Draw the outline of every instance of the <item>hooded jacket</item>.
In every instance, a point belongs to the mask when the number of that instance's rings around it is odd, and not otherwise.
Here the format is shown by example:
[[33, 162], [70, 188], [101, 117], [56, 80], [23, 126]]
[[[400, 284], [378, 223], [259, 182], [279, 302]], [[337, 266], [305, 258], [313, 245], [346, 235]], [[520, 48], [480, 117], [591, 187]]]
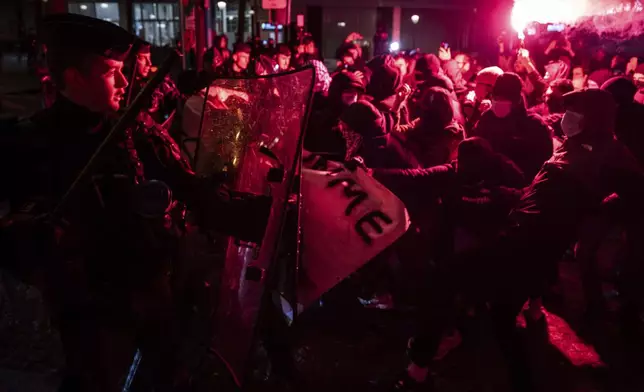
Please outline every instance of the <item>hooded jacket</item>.
[[616, 77], [608, 80], [601, 87], [602, 90], [610, 92], [617, 104], [617, 109], [615, 129], [615, 134], [618, 140], [625, 144], [628, 148], [644, 167], [644, 135], [642, 132], [642, 121], [644, 121], [644, 106], [633, 101], [637, 89], [631, 80], [621, 77]]
[[387, 128], [385, 118], [379, 110], [371, 103], [364, 100], [360, 100], [349, 107], [343, 114], [341, 120], [345, 124], [341, 124], [341, 130], [347, 143], [346, 159], [348, 160], [356, 156], [363, 157], [366, 167], [373, 168], [412, 168], [420, 166], [417, 159], [405, 149], [398, 139], [392, 137]]
[[428, 54], [419, 59], [416, 66], [416, 70], [419, 80], [416, 92], [410, 97], [410, 118], [416, 118], [420, 116], [420, 105], [425, 92], [433, 87], [439, 87], [447, 90], [450, 94], [454, 94], [454, 84], [450, 78], [445, 75], [438, 57], [432, 54]]
[[542, 166], [553, 154], [553, 131], [539, 115], [527, 113], [525, 106], [519, 103], [506, 118], [500, 118], [495, 115], [492, 110], [485, 112], [469, 136], [477, 136], [488, 140], [494, 150], [510, 158], [524, 173], [527, 181], [532, 180]]
[[346, 154], [346, 144], [341, 131], [339, 121], [341, 115], [347, 108], [342, 101], [342, 94], [346, 91], [352, 90], [360, 93], [364, 93], [365, 87], [363, 83], [354, 73], [343, 71], [335, 76], [331, 82], [324, 107], [315, 107], [311, 115], [311, 119], [308, 124], [304, 139], [304, 148], [311, 152], [331, 154], [330, 157], [342, 160]]
[[406, 147], [412, 151], [424, 167], [430, 167], [450, 162], [455, 159], [458, 144], [463, 140], [464, 134], [463, 128], [455, 119], [455, 113], [451, 94], [445, 89], [438, 87], [432, 87], [425, 92], [420, 102], [419, 120], [414, 128], [406, 132]]
[[498, 241], [491, 242], [488, 249], [479, 249], [470, 256], [478, 259], [499, 260], [496, 264], [503, 272], [521, 280], [522, 287], [512, 287], [515, 296], [526, 296], [540, 287], [564, 252], [578, 237], [579, 230], [588, 217], [598, 214], [606, 198], [616, 193], [629, 213], [624, 217], [632, 223], [640, 224], [644, 211], [641, 201], [644, 197], [644, 173], [636, 160], [622, 144], [613, 137], [612, 130], [615, 119], [615, 109], [610, 95], [600, 90], [586, 90], [564, 94], [566, 109], [582, 113], [586, 118], [585, 126], [581, 133], [566, 139], [554, 155], [543, 166], [526, 191], [518, 205], [509, 216], [511, 222]]
[[392, 170], [373, 170], [373, 176], [390, 189], [405, 203], [415, 229], [406, 234], [404, 249], [399, 249], [409, 258], [416, 259], [420, 254], [425, 259], [430, 248], [430, 257], [444, 257], [450, 254], [463, 243], [463, 231], [468, 233], [464, 236], [470, 239], [475, 237], [479, 239], [496, 235], [511, 209], [519, 199], [522, 193], [521, 188], [525, 181], [520, 169], [506, 157], [493, 151], [488, 142], [480, 138], [470, 138], [461, 143], [458, 150], [458, 159], [453, 162], [424, 169]]
[[529, 286], [531, 282], [535, 284], [532, 289], [540, 286], [554, 264], [577, 238], [578, 230], [588, 216], [598, 213], [603, 201], [613, 193], [617, 193], [632, 217], [641, 220], [643, 213], [641, 201], [644, 197], [644, 176], [635, 159], [620, 142], [609, 138], [589, 140], [577, 136], [564, 141], [563, 145], [543, 167], [526, 191], [522, 199], [510, 216], [511, 225], [493, 248], [493, 254], [477, 253], [476, 257], [504, 260], [506, 273], [517, 276]]

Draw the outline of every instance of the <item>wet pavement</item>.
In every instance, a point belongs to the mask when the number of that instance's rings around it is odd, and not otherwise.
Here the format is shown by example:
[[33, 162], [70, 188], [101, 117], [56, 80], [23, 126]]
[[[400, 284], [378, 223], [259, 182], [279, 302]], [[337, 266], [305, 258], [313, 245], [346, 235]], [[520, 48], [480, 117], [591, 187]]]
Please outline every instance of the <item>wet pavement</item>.
[[[644, 345], [635, 338], [624, 336], [618, 327], [616, 313], [608, 313], [602, 320], [590, 322], [583, 317], [584, 304], [577, 264], [573, 262], [562, 262], [560, 269], [560, 286], [565, 287], [562, 297], [545, 310], [546, 324], [541, 327], [527, 327], [522, 314], [516, 320], [524, 338], [538, 391], [551, 392], [567, 391], [584, 392], [604, 391], [609, 392], [644, 391]], [[307, 314], [297, 329], [300, 350], [305, 352], [300, 368], [309, 391], [326, 391], [346, 386], [353, 391], [373, 391], [373, 381], [391, 379], [404, 365], [404, 350], [407, 338], [413, 331], [412, 315], [390, 311], [364, 310], [343, 318], [318, 308], [316, 317]], [[507, 370], [492, 334], [489, 323], [484, 320], [477, 324], [476, 330], [460, 339], [451, 336], [444, 339], [443, 345], [451, 349], [432, 365], [437, 391], [463, 392], [468, 391], [508, 391]], [[454, 340], [461, 342], [454, 348]]]
[[[601, 321], [585, 322], [581, 306], [579, 277], [575, 262], [562, 263], [560, 277], [564, 287], [563, 300], [546, 311], [546, 328], [527, 328], [522, 316], [517, 317], [517, 328], [521, 329], [539, 392], [644, 392], [643, 342], [622, 335], [616, 323], [616, 314], [608, 313]], [[301, 383], [294, 390], [318, 391], [341, 390], [361, 392], [380, 391], [377, 384], [391, 379], [405, 364], [404, 351], [407, 337], [414, 331], [411, 313], [392, 310], [360, 309], [337, 309], [322, 307], [305, 312], [290, 330], [295, 360]], [[55, 330], [51, 329], [37, 291], [3, 275], [3, 289], [0, 293], [2, 312], [0, 320], [0, 391], [53, 391], [59, 381], [56, 373], [63, 365], [61, 348]], [[465, 336], [455, 333], [445, 337], [439, 359], [432, 365], [437, 392], [509, 392], [506, 366], [497, 347], [488, 323], [484, 320]], [[233, 390], [222, 385], [231, 385], [219, 360], [211, 358], [209, 363], [199, 359], [200, 365], [212, 373], [208, 382], [200, 382], [198, 390], [212, 390], [206, 384], [221, 391]], [[250, 390], [285, 391], [284, 385], [270, 387], [262, 382]], [[190, 351], [196, 357], [207, 357], [204, 347], [194, 345]]]

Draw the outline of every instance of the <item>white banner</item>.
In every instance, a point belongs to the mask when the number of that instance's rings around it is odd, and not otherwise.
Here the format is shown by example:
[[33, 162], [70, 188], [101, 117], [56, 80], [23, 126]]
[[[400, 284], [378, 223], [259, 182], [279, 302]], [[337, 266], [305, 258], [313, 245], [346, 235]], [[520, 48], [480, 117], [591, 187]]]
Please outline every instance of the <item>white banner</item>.
[[302, 173], [302, 209], [301, 219], [303, 238], [301, 273], [298, 286], [298, 302], [305, 307], [311, 304], [327, 291], [368, 262], [403, 235], [409, 227], [409, 218], [404, 204], [395, 195], [360, 168], [350, 171], [337, 162], [325, 162], [321, 168], [319, 156], [313, 159], [309, 156], [305, 161]]

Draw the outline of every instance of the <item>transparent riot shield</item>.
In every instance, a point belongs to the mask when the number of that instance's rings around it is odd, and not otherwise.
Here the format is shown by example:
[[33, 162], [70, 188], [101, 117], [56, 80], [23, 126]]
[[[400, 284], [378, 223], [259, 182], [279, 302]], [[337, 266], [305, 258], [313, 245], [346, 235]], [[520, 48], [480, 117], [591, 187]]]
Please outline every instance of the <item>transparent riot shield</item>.
[[[312, 95], [314, 69], [308, 68], [296, 72], [251, 79], [217, 79], [200, 95], [204, 105], [201, 111], [183, 111], [194, 118], [184, 118], [184, 124], [202, 124], [193, 158], [196, 173], [203, 176], [224, 175], [229, 187], [236, 191], [267, 195], [272, 198], [270, 217], [261, 243], [242, 242], [235, 238], [228, 239], [215, 323], [213, 349], [226, 363], [240, 386], [243, 382], [248, 358], [253, 342], [267, 277], [274, 266], [283, 230], [287, 206], [295, 177], [300, 171], [297, 164], [301, 150], [303, 131]], [[195, 129], [184, 129], [189, 135]]]

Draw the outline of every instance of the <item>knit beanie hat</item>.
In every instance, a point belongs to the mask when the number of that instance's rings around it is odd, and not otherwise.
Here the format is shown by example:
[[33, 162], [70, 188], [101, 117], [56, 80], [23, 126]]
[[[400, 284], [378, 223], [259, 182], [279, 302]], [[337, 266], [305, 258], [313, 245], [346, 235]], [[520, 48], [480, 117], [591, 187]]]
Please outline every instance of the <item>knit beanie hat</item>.
[[523, 87], [523, 83], [521, 79], [516, 73], [506, 72], [498, 77], [494, 85], [492, 95], [494, 97], [497, 99], [505, 99], [514, 102], [520, 101]]
[[365, 138], [373, 138], [385, 135], [384, 119], [381, 113], [374, 105], [369, 102], [364, 100], [360, 100], [349, 107], [341, 116], [341, 120], [349, 126], [354, 131]]
[[399, 68], [394, 65], [391, 57], [388, 58], [391, 60], [386, 62], [380, 66], [374, 69], [366, 89], [367, 94], [372, 96], [377, 103], [395, 94], [397, 90], [402, 84], [402, 79]]

